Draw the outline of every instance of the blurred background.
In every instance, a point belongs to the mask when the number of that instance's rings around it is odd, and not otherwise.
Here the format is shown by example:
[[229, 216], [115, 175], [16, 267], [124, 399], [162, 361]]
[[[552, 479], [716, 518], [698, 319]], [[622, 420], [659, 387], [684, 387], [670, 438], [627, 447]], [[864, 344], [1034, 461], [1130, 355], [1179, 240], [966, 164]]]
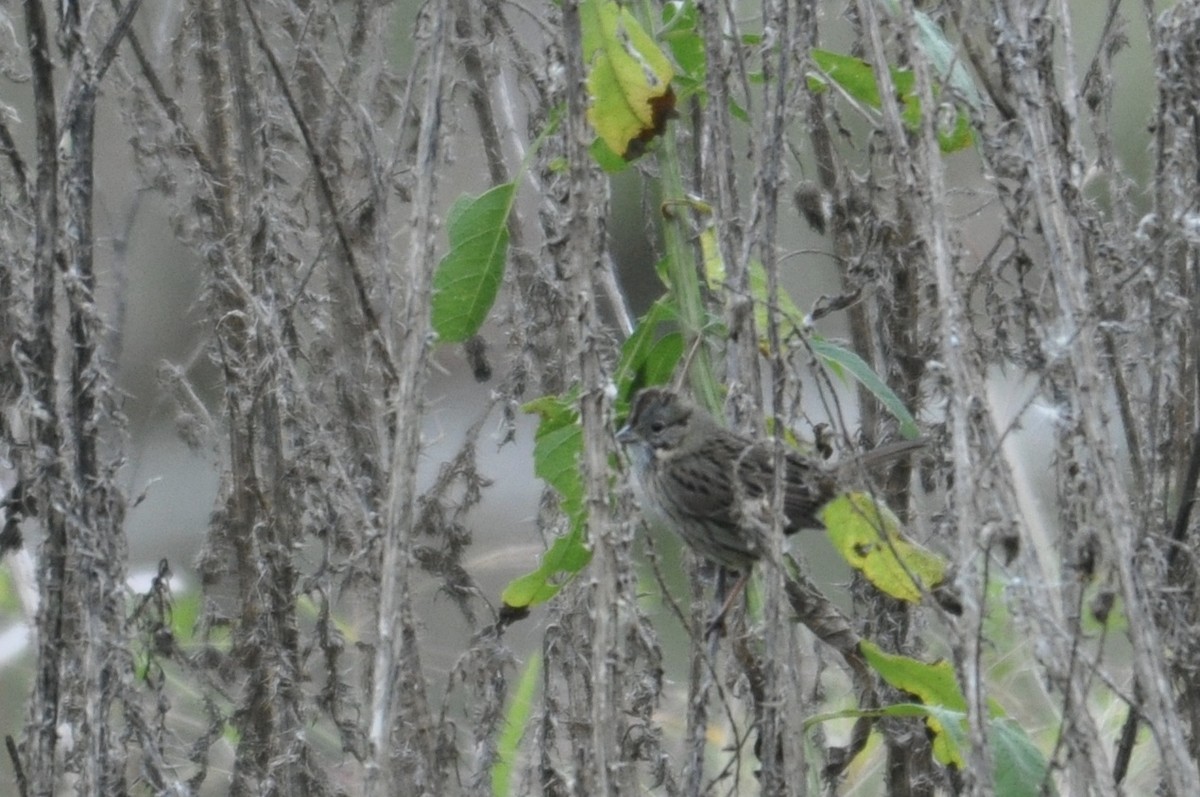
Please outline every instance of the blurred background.
[[[142, 185], [130, 153], [130, 131], [113, 103], [102, 103], [97, 125], [96, 254], [101, 296], [128, 427], [127, 460], [121, 474], [129, 506], [126, 527], [133, 585], [143, 591], [163, 559], [169, 560], [174, 592], [184, 594], [198, 589], [194, 564], [216, 503], [222, 451], [190, 447], [179, 431], [189, 423], [162, 378], [174, 368], [186, 373], [204, 407], [220, 421], [220, 379], [204, 351], [210, 343], [198, 303], [203, 267], [192, 250], [177, 241], [167, 205], [154, 190]], [[534, 475], [531, 451], [534, 419], [523, 415], [515, 441], [501, 447], [498, 413], [486, 420], [479, 450], [480, 472], [491, 481], [480, 506], [468, 516], [473, 540], [467, 568], [484, 596], [496, 608], [506, 582], [532, 568], [547, 543], [537, 531], [536, 517], [543, 486]], [[642, 312], [663, 290], [654, 272], [657, 202], [637, 168], [611, 177], [611, 214], [606, 224], [622, 285], [634, 313]], [[459, 347], [437, 347], [428, 392], [430, 409], [423, 428], [422, 480], [429, 485], [441, 464], [458, 452], [466, 428], [488, 405], [490, 386], [475, 381]], [[1118, 148], [1128, 176], [1145, 179], [1154, 72], [1143, 15], [1130, 12], [1127, 27], [1129, 46], [1118, 59], [1117, 112]], [[1023, 474], [1032, 501], [1046, 504], [1045, 524], [1054, 527], [1053, 482], [1042, 477], [1047, 468], [1046, 431], [1055, 421], [1053, 407], [1025, 407], [1031, 388], [1020, 374], [997, 372], [992, 386], [999, 405], [1010, 407], [1012, 420], [1024, 413], [1010, 443], [1027, 467]], [[825, 238], [794, 217], [779, 232], [787, 287], [802, 310], [839, 289], [837, 269], [828, 256]], [[947, 158], [950, 181], [959, 188], [962, 204], [950, 209], [965, 248], [980, 259], [994, 240], [998, 223], [976, 152], [970, 149]], [[0, 101], [26, 164], [34, 163], [31, 92], [28, 76], [13, 67], [25, 47], [21, 12], [15, 3], [0, 7], [0, 50], [9, 52], [0, 82]], [[419, 579], [421, 623], [430, 630], [423, 661], [436, 691], [474, 634], [450, 599], [437, 593], [438, 581]], [[30, 690], [30, 653], [21, 612], [11, 602], [0, 609], [0, 705], [23, 706]], [[490, 187], [480, 148], [467, 144], [454, 150], [452, 168], [442, 176], [438, 206], [445, 212], [460, 193], [478, 194]], [[145, 4], [134, 25], [143, 39], [165, 53], [188, 10], [188, 0], [165, 0]], [[820, 586], [844, 599], [850, 571], [822, 540], [805, 547]], [[1090, 59], [1106, 20], [1094, 0], [1074, 0], [1071, 19], [1082, 58]], [[670, 659], [668, 672], [679, 673], [686, 660], [685, 634], [671, 614], [663, 611], [656, 622]], [[511, 628], [506, 639], [519, 657], [541, 644], [543, 608]], [[651, 538], [665, 574], [686, 595], [678, 542], [656, 531]], [[832, 47], [840, 28], [850, 42], [845, 2], [825, 3], [824, 22]], [[399, 18], [392, 56], [399, 73], [411, 54], [411, 32]], [[504, 369], [504, 332], [493, 326], [486, 329], [495, 368]], [[450, 111], [468, 143], [475, 139], [465, 101]], [[11, 709], [0, 719], [1, 733], [18, 734], [25, 717]], [[835, 339], [846, 333], [837, 312], [820, 323], [822, 333]], [[649, 610], [659, 611], [658, 586], [646, 576], [642, 594]], [[410, 20], [416, 18], [418, 2], [403, 0]], [[24, 543], [36, 555], [40, 539], [31, 533]], [[526, 224], [536, 220], [525, 204]], [[797, 183], [813, 175], [795, 174]]]

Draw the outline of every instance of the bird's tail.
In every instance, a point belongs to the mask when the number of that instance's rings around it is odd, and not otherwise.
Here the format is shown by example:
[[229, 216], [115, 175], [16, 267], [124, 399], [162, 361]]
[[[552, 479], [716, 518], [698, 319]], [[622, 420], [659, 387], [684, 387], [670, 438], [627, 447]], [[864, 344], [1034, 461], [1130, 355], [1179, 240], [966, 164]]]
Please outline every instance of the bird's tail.
[[853, 455], [844, 461], [839, 467], [843, 470], [865, 469], [870, 470], [880, 467], [896, 459], [910, 454], [926, 447], [929, 441], [924, 437], [911, 440], [902, 440], [888, 443], [866, 452]]

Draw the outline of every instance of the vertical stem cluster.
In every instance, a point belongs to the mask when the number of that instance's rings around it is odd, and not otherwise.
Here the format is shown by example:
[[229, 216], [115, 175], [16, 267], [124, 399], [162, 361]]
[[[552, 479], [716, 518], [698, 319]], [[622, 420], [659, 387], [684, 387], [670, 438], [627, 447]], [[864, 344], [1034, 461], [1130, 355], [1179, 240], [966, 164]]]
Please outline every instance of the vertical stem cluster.
[[[415, 185], [412, 200], [411, 237], [399, 305], [402, 311], [395, 351], [400, 367], [390, 409], [397, 430], [390, 455], [389, 479], [383, 535], [373, 688], [370, 707], [368, 795], [383, 794], [400, 778], [411, 778], [412, 784], [437, 792], [445, 776], [436, 748], [436, 733], [426, 700], [411, 598], [410, 569], [415, 540], [416, 476], [421, 446], [421, 421], [430, 342], [429, 298], [434, 264], [435, 205], [446, 87], [446, 69], [451, 31], [451, 8], [448, 0], [440, 0], [426, 9], [424, 34], [429, 41], [414, 165]], [[393, 745], [412, 751], [408, 756], [395, 757]], [[404, 687], [409, 694], [397, 694]]]
[[[137, 4], [110, 30], [104, 47], [94, 47], [105, 21], [82, 15], [74, 4], [61, 8], [57, 43], [63, 58], [61, 130], [49, 31], [41, 3], [27, 2], [23, 9], [35, 108], [36, 176], [31, 211], [33, 239], [27, 326], [17, 348], [17, 364], [27, 388], [24, 425], [28, 435], [19, 469], [27, 514], [40, 516], [46, 533], [38, 575], [37, 665], [26, 766], [30, 794], [55, 794], [61, 773], [72, 773], [84, 793], [116, 793], [125, 788], [123, 741], [114, 726], [125, 691], [129, 658], [124, 623], [125, 545], [123, 526], [123, 500], [114, 478], [116, 465], [103, 461], [106, 440], [119, 448], [123, 422], [112, 407], [111, 376], [101, 346], [105, 333], [96, 299], [97, 280], [93, 254], [94, 144], [98, 84]], [[63, 747], [57, 738], [64, 728], [72, 730], [72, 744]]]

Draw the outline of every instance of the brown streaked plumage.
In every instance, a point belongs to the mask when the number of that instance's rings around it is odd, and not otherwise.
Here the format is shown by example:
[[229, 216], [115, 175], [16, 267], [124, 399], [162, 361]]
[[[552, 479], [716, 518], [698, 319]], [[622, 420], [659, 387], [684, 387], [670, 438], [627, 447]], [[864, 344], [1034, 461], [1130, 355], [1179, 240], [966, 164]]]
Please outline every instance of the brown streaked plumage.
[[[700, 554], [717, 563], [745, 573], [763, 554], [756, 530], [763, 525], [747, 522], [744, 513], [758, 501], [765, 501], [773, 484], [773, 442], [748, 439], [721, 426], [711, 415], [673, 391], [661, 388], [645, 388], [635, 396], [626, 425], [616, 435], [629, 453], [643, 511], [672, 530]], [[818, 512], [842, 490], [840, 470], [787, 450], [783, 480], [784, 533], [790, 534], [805, 528], [822, 528]], [[851, 460], [854, 466], [870, 466], [920, 447], [924, 443], [914, 441], [881, 448]]]

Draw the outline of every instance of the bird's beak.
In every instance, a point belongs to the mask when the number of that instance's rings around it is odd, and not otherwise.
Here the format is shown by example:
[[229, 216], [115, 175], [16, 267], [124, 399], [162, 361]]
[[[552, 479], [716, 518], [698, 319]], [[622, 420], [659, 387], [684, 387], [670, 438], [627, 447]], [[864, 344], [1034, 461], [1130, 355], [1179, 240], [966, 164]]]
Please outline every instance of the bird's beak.
[[623, 445], [627, 445], [635, 441], [636, 436], [631, 427], [627, 424], [618, 430], [615, 437], [618, 442]]

